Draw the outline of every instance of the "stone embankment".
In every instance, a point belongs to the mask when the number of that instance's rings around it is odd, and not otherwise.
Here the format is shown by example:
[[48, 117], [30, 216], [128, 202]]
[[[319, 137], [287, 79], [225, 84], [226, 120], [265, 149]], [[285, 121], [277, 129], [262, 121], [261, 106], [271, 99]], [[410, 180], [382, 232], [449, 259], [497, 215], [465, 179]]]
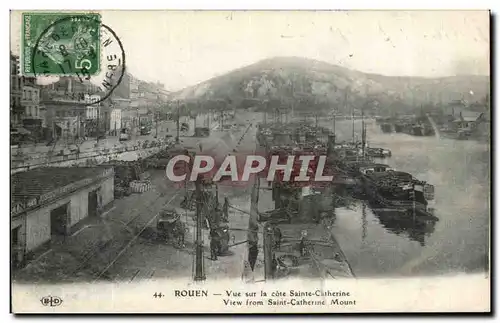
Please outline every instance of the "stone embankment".
[[102, 147], [91, 150], [80, 152], [75, 147], [67, 148], [58, 151], [54, 151], [41, 154], [17, 154], [11, 156], [11, 173], [19, 172], [41, 167], [60, 167], [83, 166], [92, 166], [113, 160], [131, 161], [140, 158], [145, 158], [155, 153], [172, 145], [171, 141], [159, 140], [137, 142], [122, 144], [117, 144], [111, 147]]

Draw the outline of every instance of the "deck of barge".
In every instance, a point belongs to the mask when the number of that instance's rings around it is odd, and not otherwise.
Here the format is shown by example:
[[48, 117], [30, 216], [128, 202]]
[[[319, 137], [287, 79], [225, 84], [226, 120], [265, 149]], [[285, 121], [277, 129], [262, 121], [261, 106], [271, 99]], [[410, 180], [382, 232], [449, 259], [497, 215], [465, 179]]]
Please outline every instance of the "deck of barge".
[[[281, 258], [286, 265], [286, 269], [280, 266], [275, 276], [276, 279], [283, 278], [292, 278], [296, 277], [332, 279], [349, 278], [356, 278], [340, 246], [334, 237], [326, 223], [285, 224], [278, 224], [277, 227], [282, 231], [282, 241], [279, 249], [274, 251], [277, 259]], [[304, 231], [307, 232], [307, 252], [305, 256], [301, 256], [300, 251], [300, 240]]]

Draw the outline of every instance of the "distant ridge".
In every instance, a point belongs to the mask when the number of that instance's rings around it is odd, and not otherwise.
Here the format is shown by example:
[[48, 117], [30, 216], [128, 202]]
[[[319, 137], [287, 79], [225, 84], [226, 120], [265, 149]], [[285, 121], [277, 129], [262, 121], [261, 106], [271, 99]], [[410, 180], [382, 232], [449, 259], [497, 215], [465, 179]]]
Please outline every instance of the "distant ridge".
[[386, 76], [361, 72], [320, 61], [296, 57], [276, 57], [262, 60], [251, 65], [243, 67], [174, 93], [173, 98], [183, 100], [224, 100], [238, 106], [245, 101], [273, 101], [287, 102], [294, 94], [294, 101], [301, 101], [295, 108], [299, 109], [313, 106], [319, 109], [335, 109], [340, 111], [354, 107], [358, 109], [365, 108], [391, 111], [414, 110], [422, 106], [446, 104], [453, 101], [462, 100], [469, 102], [483, 102], [489, 92], [490, 82], [489, 76], [467, 75], [435, 78], [396, 76]]

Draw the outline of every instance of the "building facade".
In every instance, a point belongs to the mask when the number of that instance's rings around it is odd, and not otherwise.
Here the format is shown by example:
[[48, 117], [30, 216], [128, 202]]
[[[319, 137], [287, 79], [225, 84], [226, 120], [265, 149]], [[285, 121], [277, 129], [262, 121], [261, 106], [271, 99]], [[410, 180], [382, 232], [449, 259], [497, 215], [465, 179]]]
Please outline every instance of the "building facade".
[[87, 120], [96, 120], [98, 119], [99, 111], [99, 107], [97, 106], [87, 106], [86, 109], [86, 114], [85, 116]]
[[10, 57], [10, 114], [11, 124], [14, 125], [20, 124], [21, 120], [20, 116], [22, 112], [22, 107], [21, 103], [23, 82], [22, 77], [18, 75], [19, 63], [19, 58], [11, 54]]
[[21, 104], [23, 108], [23, 112], [22, 121], [24, 127], [32, 131], [40, 131], [45, 125], [42, 115], [40, 111], [40, 89], [37, 87], [28, 83], [24, 85], [22, 91]]
[[120, 133], [120, 129], [122, 128], [122, 122], [121, 115], [122, 117], [121, 109], [117, 108], [112, 108], [110, 112], [109, 127], [109, 133], [116, 136]]
[[85, 122], [87, 111], [87, 104], [84, 102], [80, 102], [56, 100], [47, 100], [43, 102], [45, 108], [45, 112], [44, 116], [46, 125], [50, 130], [50, 138], [65, 140], [69, 142], [85, 135], [86, 128]]
[[52, 138], [62, 139], [68, 141], [74, 141], [86, 136], [94, 136], [107, 126], [98, 118], [105, 112], [100, 101], [101, 96], [97, 94], [89, 94], [98, 92], [98, 87], [90, 82], [82, 82], [71, 77], [61, 77], [59, 81], [44, 87], [42, 91], [42, 104], [45, 109], [44, 114], [45, 122]]
[[78, 224], [87, 217], [99, 217], [103, 210], [111, 206], [114, 199], [114, 169], [109, 167], [78, 168], [42, 168], [20, 173], [12, 175], [11, 234], [12, 262], [15, 267], [19, 267], [32, 257], [38, 250], [42, 250], [52, 242], [71, 234], [78, 229]]
[[31, 131], [40, 131], [43, 126], [43, 121], [42, 114], [40, 111], [40, 90], [36, 83], [36, 79], [32, 77], [18, 76], [19, 62], [19, 58], [11, 54], [10, 57], [10, 117], [12, 125], [25, 127]]

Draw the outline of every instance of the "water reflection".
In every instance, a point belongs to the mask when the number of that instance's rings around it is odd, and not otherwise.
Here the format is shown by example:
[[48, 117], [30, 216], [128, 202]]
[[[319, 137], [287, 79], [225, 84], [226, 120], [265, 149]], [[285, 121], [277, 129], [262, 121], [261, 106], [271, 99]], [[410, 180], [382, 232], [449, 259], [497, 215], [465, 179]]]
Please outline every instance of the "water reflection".
[[[363, 215], [362, 205], [358, 201], [355, 208], [344, 209], [339, 207], [337, 211], [337, 219], [333, 231], [358, 276], [384, 276], [426, 274], [441, 274], [468, 271], [484, 271], [488, 264], [490, 227], [490, 165], [489, 161], [490, 153], [489, 145], [472, 141], [457, 141], [427, 137], [416, 137], [403, 134], [383, 134], [379, 127], [372, 126], [368, 123], [368, 141], [370, 146], [386, 148], [392, 150], [392, 157], [384, 162], [399, 170], [408, 172], [420, 179], [435, 185], [436, 195], [433, 205], [438, 221], [425, 221], [421, 218], [417, 218], [414, 224], [412, 217], [406, 217], [381, 211], [367, 204]], [[336, 123], [338, 141], [347, 140], [351, 137], [352, 127], [350, 123]], [[361, 129], [360, 125], [356, 124], [356, 129]]]
[[[423, 248], [425, 245], [426, 238], [430, 237], [434, 231], [437, 220], [437, 218], [434, 218], [422, 216], [418, 216], [414, 217], [411, 213], [406, 212], [382, 210], [376, 208], [372, 208], [373, 213], [383, 227], [388, 231], [395, 234], [409, 238], [410, 240], [418, 242]], [[364, 228], [363, 233], [364, 237], [366, 234], [366, 228]], [[363, 220], [364, 226], [366, 226], [366, 220]], [[367, 212], [363, 208], [363, 213]], [[365, 214], [362, 218], [366, 218]]]
[[420, 215], [415, 215], [411, 212], [406, 212], [384, 209], [372, 201], [365, 200], [365, 198], [348, 190], [337, 189], [334, 193], [335, 208], [347, 208], [345, 207], [355, 208], [361, 204], [361, 240], [364, 245], [366, 240], [370, 224], [367, 218], [367, 213], [371, 211], [382, 227], [389, 232], [408, 239], [418, 242], [422, 247], [425, 246], [426, 239], [430, 237], [434, 231], [436, 223], [440, 220], [436, 217]]

